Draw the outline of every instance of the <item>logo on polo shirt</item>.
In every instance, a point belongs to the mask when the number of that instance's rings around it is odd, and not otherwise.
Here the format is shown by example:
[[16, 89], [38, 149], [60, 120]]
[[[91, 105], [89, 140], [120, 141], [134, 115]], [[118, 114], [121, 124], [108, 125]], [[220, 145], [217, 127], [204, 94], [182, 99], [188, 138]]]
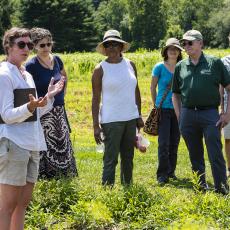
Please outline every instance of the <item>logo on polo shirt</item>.
[[208, 69], [206, 70], [201, 70], [200, 73], [204, 75], [211, 75], [213, 73]]

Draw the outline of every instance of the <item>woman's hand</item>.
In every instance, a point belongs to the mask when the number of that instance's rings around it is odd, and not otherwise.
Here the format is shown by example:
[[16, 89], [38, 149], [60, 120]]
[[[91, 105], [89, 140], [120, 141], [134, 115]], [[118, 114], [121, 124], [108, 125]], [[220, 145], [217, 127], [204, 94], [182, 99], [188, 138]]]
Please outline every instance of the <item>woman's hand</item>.
[[101, 132], [102, 134], [102, 130], [99, 125], [98, 126], [94, 126], [94, 137], [97, 144], [101, 144], [103, 142]]
[[63, 88], [65, 83], [65, 77], [62, 76], [60, 80], [55, 84], [54, 83], [54, 78], [51, 78], [51, 79], [50, 83], [48, 87], [48, 91], [47, 94], [49, 98], [52, 98], [57, 94], [62, 91]]
[[28, 110], [32, 113], [33, 113], [36, 108], [39, 107], [44, 107], [47, 103], [47, 96], [43, 97], [39, 97], [37, 100], [32, 94], [29, 94], [29, 100], [30, 100], [28, 104], [27, 105]]
[[143, 117], [139, 117], [137, 120], [137, 127], [139, 130], [144, 127], [144, 122], [142, 118]]

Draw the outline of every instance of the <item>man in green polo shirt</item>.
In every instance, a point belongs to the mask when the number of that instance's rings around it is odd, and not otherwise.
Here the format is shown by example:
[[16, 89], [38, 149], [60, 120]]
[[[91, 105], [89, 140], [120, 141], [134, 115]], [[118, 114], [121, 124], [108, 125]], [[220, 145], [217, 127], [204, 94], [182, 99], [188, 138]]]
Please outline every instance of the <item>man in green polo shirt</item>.
[[175, 69], [172, 88], [173, 94], [173, 102], [176, 114], [179, 122], [180, 130], [188, 149], [193, 172], [197, 173], [199, 176], [199, 181], [201, 189], [207, 190], [205, 174], [204, 148], [202, 139], [204, 137], [211, 166], [214, 182], [216, 192], [224, 194], [228, 194], [229, 188], [227, 183], [226, 168], [225, 161], [223, 156], [221, 138], [220, 128], [226, 125], [230, 120], [230, 98], [228, 101], [229, 105], [225, 114], [219, 116], [218, 107], [220, 103], [219, 85], [221, 84], [227, 91], [230, 91], [230, 77], [228, 72], [220, 59], [207, 55], [202, 52], [203, 44], [203, 38], [201, 33], [196, 30], [188, 30], [183, 36], [181, 43], [189, 57], [178, 63]]

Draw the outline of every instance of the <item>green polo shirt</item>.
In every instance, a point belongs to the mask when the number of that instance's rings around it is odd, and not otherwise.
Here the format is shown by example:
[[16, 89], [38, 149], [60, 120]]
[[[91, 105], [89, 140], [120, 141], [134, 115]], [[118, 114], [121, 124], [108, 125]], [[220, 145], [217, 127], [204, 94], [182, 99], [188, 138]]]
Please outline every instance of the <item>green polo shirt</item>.
[[207, 55], [202, 53], [199, 62], [195, 66], [189, 58], [183, 60], [177, 64], [175, 70], [173, 78], [172, 88], [172, 92], [181, 95], [182, 105], [186, 107], [193, 107], [197, 106], [204, 107], [218, 107], [220, 103], [219, 84], [225, 87], [230, 83], [230, 75], [221, 60], [215, 57]]

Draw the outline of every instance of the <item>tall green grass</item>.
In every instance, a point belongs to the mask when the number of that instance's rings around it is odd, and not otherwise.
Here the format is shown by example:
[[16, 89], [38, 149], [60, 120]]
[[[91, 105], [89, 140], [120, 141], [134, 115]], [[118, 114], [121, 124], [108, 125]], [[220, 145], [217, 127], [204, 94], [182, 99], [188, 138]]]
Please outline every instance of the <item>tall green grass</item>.
[[[68, 90], [66, 98], [66, 106], [72, 129], [71, 136], [75, 152], [79, 174], [78, 178], [46, 181], [39, 181], [36, 185], [32, 202], [26, 214], [26, 229], [40, 230], [50, 229], [54, 230], [69, 229], [147, 229], [189, 229], [193, 230], [214, 229], [229, 229], [230, 223], [230, 197], [216, 194], [211, 191], [204, 194], [196, 190], [197, 178], [192, 175], [188, 153], [183, 140], [181, 140], [178, 153], [177, 174], [179, 181], [171, 181], [163, 187], [159, 186], [156, 181], [157, 155], [157, 137], [148, 137], [151, 144], [146, 154], [135, 151], [134, 168], [134, 185], [128, 188], [120, 186], [119, 175], [119, 164], [116, 173], [116, 183], [113, 189], [103, 188], [101, 184], [102, 159], [103, 155], [95, 151], [95, 143], [93, 137], [91, 114], [91, 77], [94, 67], [105, 58], [97, 53], [60, 54], [69, 77]], [[146, 117], [151, 107], [150, 87], [151, 77], [151, 71], [154, 65], [161, 60], [160, 51], [149, 52], [141, 51], [136, 53], [128, 53], [124, 55], [132, 60], [137, 66], [139, 83], [142, 97], [143, 113]], [[220, 57], [230, 54], [230, 50], [206, 50], [207, 53]], [[209, 162], [206, 158], [207, 180], [212, 188], [213, 182]]]

